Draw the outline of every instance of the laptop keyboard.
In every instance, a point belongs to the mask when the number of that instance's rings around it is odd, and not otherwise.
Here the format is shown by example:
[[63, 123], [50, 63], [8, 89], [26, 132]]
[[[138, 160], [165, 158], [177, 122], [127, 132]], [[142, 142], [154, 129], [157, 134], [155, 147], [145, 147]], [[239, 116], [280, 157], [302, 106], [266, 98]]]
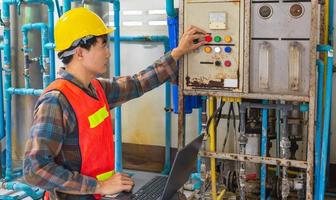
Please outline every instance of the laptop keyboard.
[[155, 200], [161, 196], [163, 192], [168, 177], [164, 176], [157, 176], [151, 180], [143, 186], [135, 193], [132, 195], [132, 199], [135, 200]]

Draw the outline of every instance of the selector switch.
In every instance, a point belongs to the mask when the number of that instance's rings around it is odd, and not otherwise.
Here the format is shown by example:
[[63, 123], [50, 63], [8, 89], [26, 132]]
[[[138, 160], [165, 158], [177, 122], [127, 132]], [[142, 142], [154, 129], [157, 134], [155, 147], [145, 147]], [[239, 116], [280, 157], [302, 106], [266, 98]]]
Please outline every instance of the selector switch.
[[221, 61], [215, 61], [215, 65], [217, 66], [221, 66]]

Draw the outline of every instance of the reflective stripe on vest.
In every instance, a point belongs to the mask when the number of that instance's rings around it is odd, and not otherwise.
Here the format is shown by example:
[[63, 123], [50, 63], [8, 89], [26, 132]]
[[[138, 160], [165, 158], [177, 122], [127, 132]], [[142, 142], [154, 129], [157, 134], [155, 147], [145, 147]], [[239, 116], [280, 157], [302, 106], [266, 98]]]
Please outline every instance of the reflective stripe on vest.
[[[80, 173], [94, 178], [103, 177], [103, 179], [109, 178], [114, 168], [114, 145], [112, 124], [108, 104], [104, 90], [98, 80], [93, 80], [91, 83], [95, 89], [97, 94], [97, 99], [90, 96], [77, 86], [69, 81], [62, 79], [58, 79], [50, 84], [45, 91], [46, 92], [53, 90], [59, 90], [66, 98], [70, 104], [76, 115], [79, 138], [79, 143], [82, 161], [81, 169]], [[95, 195], [98, 200], [101, 195]]]

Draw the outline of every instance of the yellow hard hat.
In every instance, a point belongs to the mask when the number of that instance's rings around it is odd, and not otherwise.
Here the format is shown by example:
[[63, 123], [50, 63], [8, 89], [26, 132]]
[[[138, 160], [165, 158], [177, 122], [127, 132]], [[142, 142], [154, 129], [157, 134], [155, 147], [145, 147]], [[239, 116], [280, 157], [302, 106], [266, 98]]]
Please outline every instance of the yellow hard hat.
[[86, 8], [81, 7], [79, 8], [75, 8], [63, 14], [57, 22], [55, 26], [54, 32], [55, 38], [55, 46], [56, 44], [55, 51], [62, 51], [67, 49], [71, 46], [73, 42], [86, 36], [98, 36], [110, 33], [114, 31], [114, 28], [108, 28], [100, 17], [93, 12]]

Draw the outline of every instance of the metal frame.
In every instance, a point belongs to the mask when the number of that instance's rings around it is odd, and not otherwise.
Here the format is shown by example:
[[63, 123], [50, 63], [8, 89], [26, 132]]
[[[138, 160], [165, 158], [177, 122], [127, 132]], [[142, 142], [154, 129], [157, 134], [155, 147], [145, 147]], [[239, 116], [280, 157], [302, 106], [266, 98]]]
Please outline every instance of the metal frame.
[[[313, 200], [313, 183], [314, 161], [315, 117], [316, 81], [316, 60], [317, 56], [316, 49], [319, 28], [318, 25], [318, 0], [311, 0], [311, 7], [312, 11], [311, 16], [311, 31], [310, 42], [311, 46], [310, 53], [310, 73], [309, 96], [281, 95], [252, 93], [250, 94], [248, 89], [249, 83], [248, 79], [249, 65], [249, 52], [245, 50], [244, 57], [245, 55], [244, 70], [243, 93], [234, 93], [226, 91], [204, 90], [184, 90], [184, 58], [181, 58], [179, 65], [179, 93], [178, 132], [178, 147], [179, 149], [183, 147], [185, 142], [184, 140], [185, 130], [185, 116], [183, 112], [184, 108], [184, 95], [203, 96], [214, 96], [237, 97], [249, 99], [257, 99], [280, 100], [305, 102], [309, 103], [309, 107], [308, 116], [309, 114], [308, 124], [306, 161], [290, 160], [275, 158], [255, 156], [226, 153], [218, 153], [202, 152], [201, 156], [240, 161], [245, 161], [272, 165], [293, 166], [304, 169], [306, 169], [306, 175], [307, 179], [306, 188], [306, 200]], [[250, 39], [250, 18], [251, 0], [245, 0], [245, 37]], [[180, 10], [179, 15], [179, 37], [182, 36], [184, 28], [184, 0], [180, 0], [179, 6]], [[244, 40], [244, 49], [250, 45], [250, 40]]]

